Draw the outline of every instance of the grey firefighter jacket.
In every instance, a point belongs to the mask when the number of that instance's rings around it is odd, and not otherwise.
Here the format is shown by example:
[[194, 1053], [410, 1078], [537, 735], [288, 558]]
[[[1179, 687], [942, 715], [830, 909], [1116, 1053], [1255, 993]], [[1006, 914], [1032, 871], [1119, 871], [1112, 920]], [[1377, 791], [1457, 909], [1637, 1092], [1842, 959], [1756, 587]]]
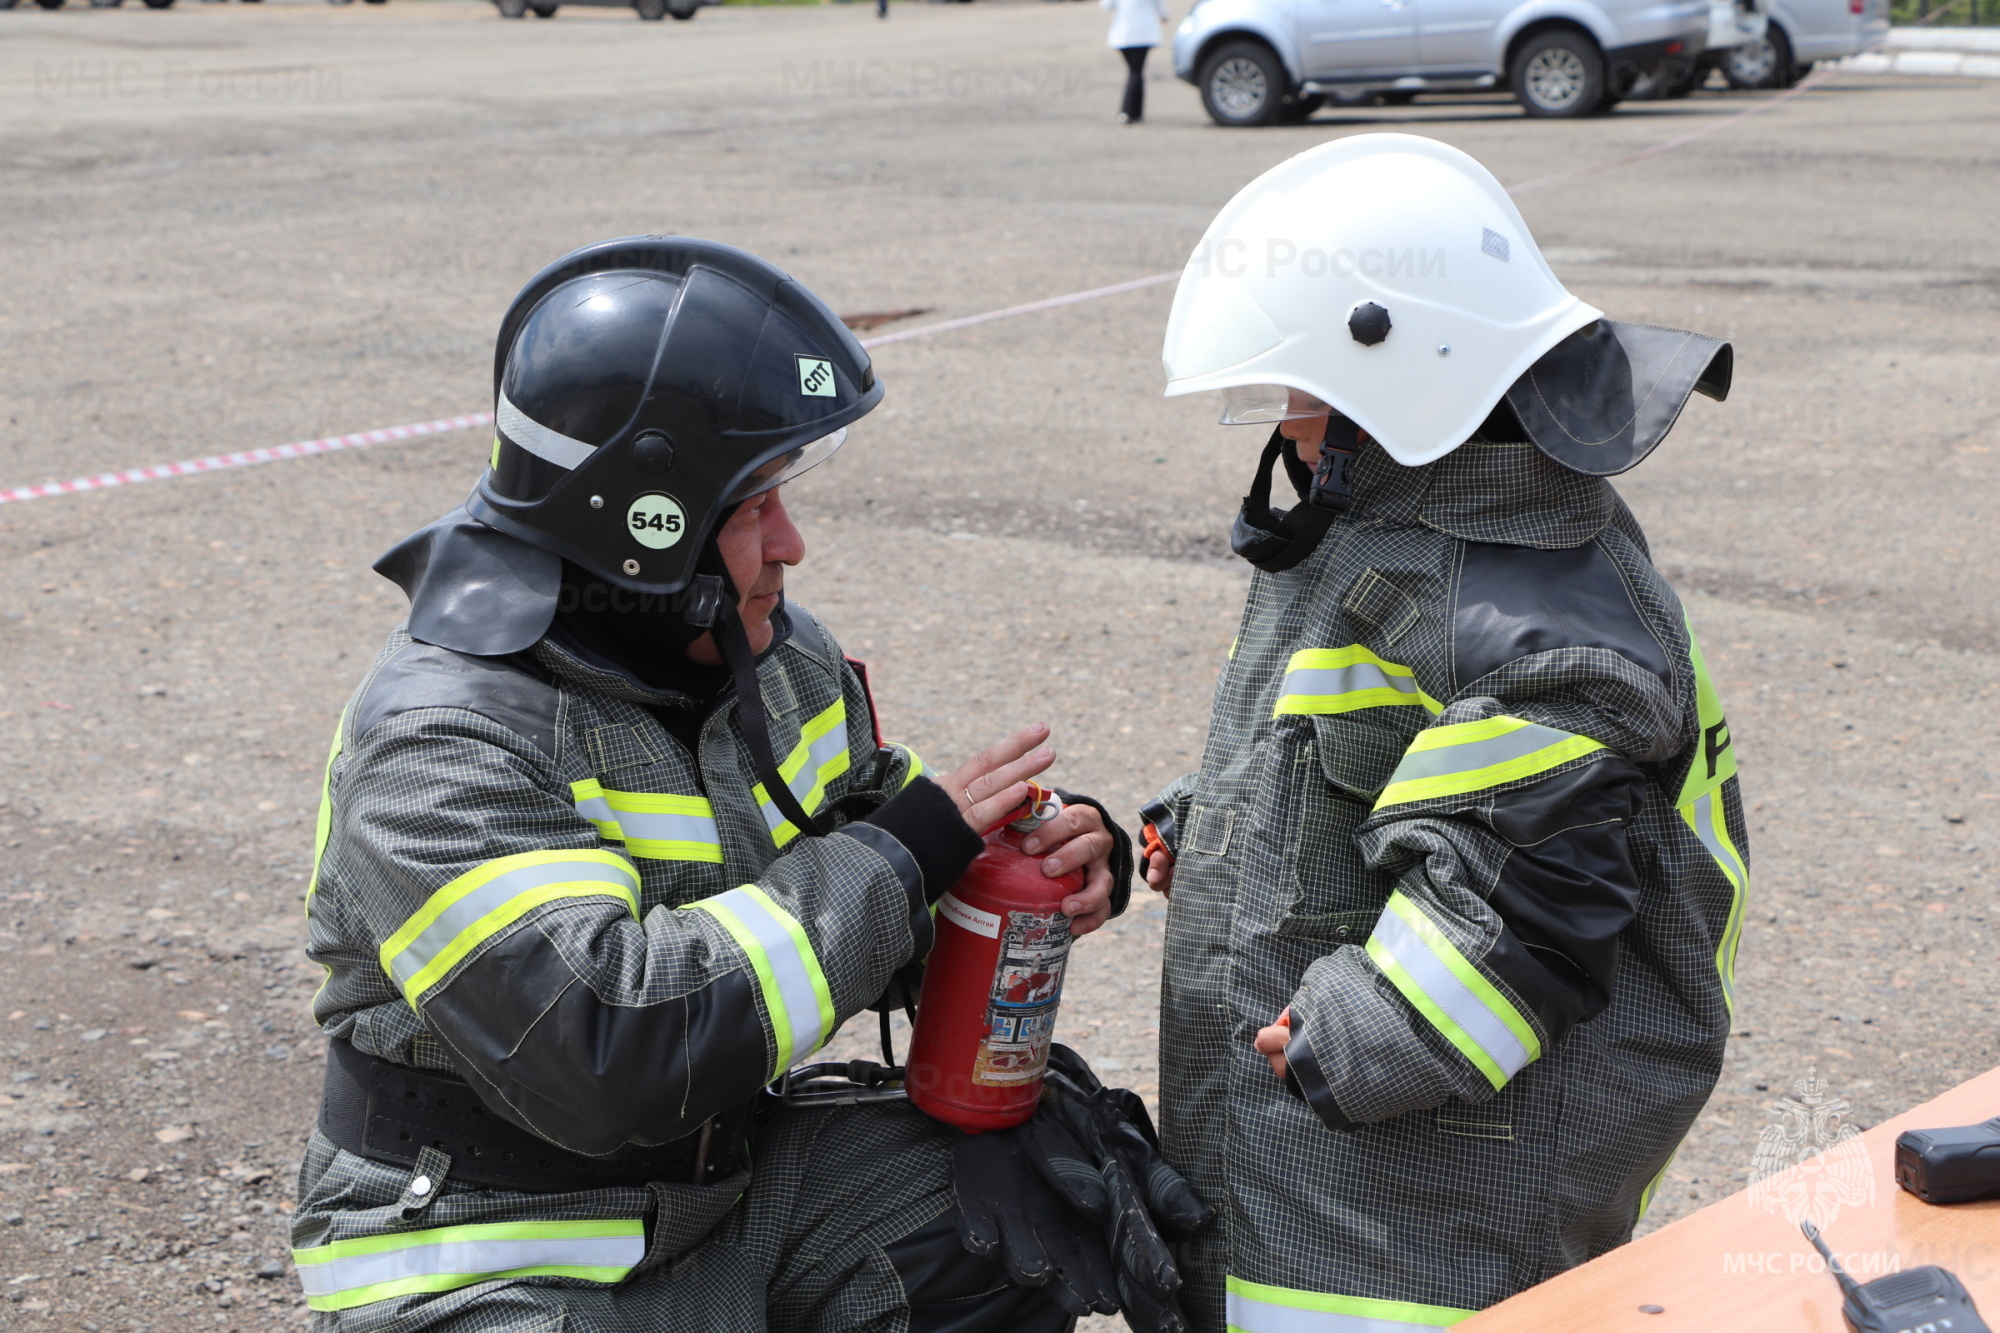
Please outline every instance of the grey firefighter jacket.
[[[823, 838], [801, 838], [763, 793], [742, 744], [733, 692], [707, 713], [696, 760], [661, 721], [694, 701], [592, 664], [551, 637], [510, 658], [468, 656], [393, 634], [344, 712], [329, 762], [309, 908], [310, 954], [329, 970], [314, 1013], [327, 1032], [380, 1059], [468, 1078], [488, 1109], [554, 1145], [593, 1156], [680, 1139], [749, 1097], [881, 994], [893, 971], [931, 947], [930, 903], [978, 850], [950, 803], [906, 748], [879, 745], [864, 683], [810, 614], [787, 603], [779, 642], [758, 665], [779, 771], [808, 812], [875, 811]], [[576, 1235], [534, 1232], [552, 1216], [633, 1227], [639, 1189], [565, 1195], [554, 1214], [536, 1194], [483, 1193], [477, 1218], [505, 1243], [556, 1245], [542, 1260], [584, 1283], [619, 1281], [637, 1260], [632, 1241], [591, 1254]], [[336, 1206], [300, 1219], [297, 1254], [315, 1309], [345, 1309], [413, 1289], [369, 1283], [385, 1271], [369, 1238], [408, 1229], [390, 1209], [342, 1213]], [[708, 1191], [682, 1186], [673, 1228], [684, 1248], [743, 1191], [740, 1174]], [[436, 1238], [410, 1234], [406, 1268], [443, 1265], [428, 1290], [482, 1279], [418, 1248]], [[504, 1267], [536, 1268], [534, 1253]]]
[[[1162, 1128], [1169, 1157], [1221, 1211], [1221, 1224], [1189, 1246], [1186, 1294], [1196, 1326], [1337, 1333], [1441, 1326], [1623, 1242], [1716, 1079], [1730, 1020], [1733, 964], [1747, 887], [1746, 844], [1727, 726], [1677, 597], [1652, 566], [1641, 530], [1608, 482], [1567, 472], [1528, 445], [1474, 440], [1436, 463], [1406, 469], [1369, 444], [1356, 458], [1355, 503], [1300, 565], [1257, 574], [1217, 690], [1201, 771], [1174, 781], [1153, 808], [1176, 858], [1162, 989]], [[1250, 1044], [1289, 1005], [1289, 1088]]]

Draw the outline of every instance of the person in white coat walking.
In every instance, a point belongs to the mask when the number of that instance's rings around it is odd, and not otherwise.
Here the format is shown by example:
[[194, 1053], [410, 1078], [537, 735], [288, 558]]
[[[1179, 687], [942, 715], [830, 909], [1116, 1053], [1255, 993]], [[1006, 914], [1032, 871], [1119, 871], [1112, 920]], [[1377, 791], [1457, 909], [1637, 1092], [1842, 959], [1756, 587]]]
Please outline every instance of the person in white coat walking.
[[1160, 43], [1160, 22], [1170, 17], [1164, 0], [1099, 0], [1101, 8], [1113, 12], [1107, 43], [1123, 55], [1127, 68], [1127, 79], [1120, 114], [1122, 123], [1133, 124], [1142, 121], [1144, 96], [1143, 68], [1148, 51]]

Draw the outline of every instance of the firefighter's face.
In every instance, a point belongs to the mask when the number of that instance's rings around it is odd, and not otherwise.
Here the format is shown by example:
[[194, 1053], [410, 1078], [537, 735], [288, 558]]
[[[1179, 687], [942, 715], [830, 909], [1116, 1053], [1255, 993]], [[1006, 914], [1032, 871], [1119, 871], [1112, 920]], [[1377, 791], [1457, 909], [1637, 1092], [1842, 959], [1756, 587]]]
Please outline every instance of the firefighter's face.
[[[782, 600], [785, 567], [798, 564], [805, 554], [804, 540], [785, 509], [781, 486], [746, 499], [718, 531], [715, 543], [739, 592], [739, 611], [753, 653], [762, 653], [770, 644], [774, 634], [769, 618]], [[722, 659], [711, 634], [704, 634], [687, 647], [688, 658], [699, 663], [716, 666]]]
[[1327, 431], [1330, 409], [1316, 398], [1297, 389], [1288, 389], [1288, 411], [1296, 413], [1318, 408], [1317, 415], [1292, 416], [1278, 424], [1280, 432], [1294, 442], [1299, 460], [1309, 466], [1316, 464], [1321, 451], [1320, 447]]

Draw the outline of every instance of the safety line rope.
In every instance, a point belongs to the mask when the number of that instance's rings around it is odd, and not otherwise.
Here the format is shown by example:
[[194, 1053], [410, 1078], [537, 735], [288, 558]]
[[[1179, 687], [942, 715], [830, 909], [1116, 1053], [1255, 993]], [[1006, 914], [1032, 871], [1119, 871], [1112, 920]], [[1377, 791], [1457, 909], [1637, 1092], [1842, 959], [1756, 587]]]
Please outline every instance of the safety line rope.
[[[493, 413], [481, 412], [169, 463], [94, 474], [61, 481], [0, 490], [0, 505], [91, 491], [365, 447], [376, 444], [492, 425]], [[1534, 179], [1509, 188], [1506, 193], [1515, 196], [1645, 160], [1693, 143], [1748, 117], [1770, 110], [1821, 84], [1829, 75], [1818, 71], [1785, 92], [1757, 102], [1692, 131], [1620, 157]], [[904, 330], [861, 340], [861, 346], [870, 349], [1013, 317], [1068, 306], [1172, 282], [1179, 278], [1179, 271], [1149, 275], [1127, 281]]]

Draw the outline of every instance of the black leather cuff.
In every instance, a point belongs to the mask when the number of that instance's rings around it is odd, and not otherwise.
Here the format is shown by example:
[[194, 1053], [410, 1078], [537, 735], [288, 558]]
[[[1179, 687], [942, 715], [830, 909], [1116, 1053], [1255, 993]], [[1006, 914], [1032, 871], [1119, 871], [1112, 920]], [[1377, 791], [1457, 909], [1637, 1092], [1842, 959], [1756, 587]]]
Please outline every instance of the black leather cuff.
[[1081, 804], [1097, 810], [1113, 841], [1109, 862], [1112, 884], [1110, 900], [1112, 917], [1116, 917], [1125, 911], [1129, 903], [1135, 864], [1133, 843], [1128, 833], [1118, 824], [1104, 805], [1092, 797], [1058, 789], [1057, 794], [1064, 804]]
[[983, 849], [984, 841], [970, 830], [947, 792], [927, 777], [918, 777], [861, 822], [889, 833], [907, 850], [920, 872], [919, 894], [926, 909], [957, 881]]
[[1292, 1018], [1292, 1035], [1285, 1048], [1287, 1067], [1286, 1083], [1290, 1089], [1303, 1098], [1316, 1114], [1333, 1130], [1342, 1131], [1353, 1129], [1356, 1123], [1347, 1117], [1337, 1104], [1296, 1009]]

